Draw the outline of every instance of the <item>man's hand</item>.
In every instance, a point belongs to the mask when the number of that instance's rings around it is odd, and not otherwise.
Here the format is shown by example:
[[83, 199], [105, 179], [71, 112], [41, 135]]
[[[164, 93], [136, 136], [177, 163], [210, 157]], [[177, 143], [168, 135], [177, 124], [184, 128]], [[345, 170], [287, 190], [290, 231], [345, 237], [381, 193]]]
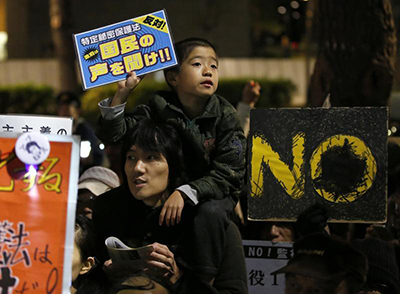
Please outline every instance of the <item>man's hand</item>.
[[129, 95], [134, 88], [142, 81], [145, 76], [138, 77], [134, 71], [127, 73], [127, 80], [118, 82], [118, 89], [116, 93], [113, 98], [110, 106], [115, 106], [121, 104], [126, 103]]
[[103, 265], [104, 267], [108, 267], [112, 265], [112, 261], [113, 260], [109, 259], [105, 261]]
[[160, 227], [163, 223], [165, 218], [165, 222], [167, 226], [175, 226], [173, 225], [178, 224], [181, 220], [182, 211], [184, 207], [184, 197], [180, 191], [177, 190], [172, 193], [164, 204], [160, 214], [159, 221], [159, 223]]
[[261, 92], [261, 87], [259, 83], [252, 80], [250, 80], [245, 86], [243, 89], [242, 94], [242, 102], [248, 104], [253, 109], [258, 100], [260, 96]]
[[323, 205], [319, 203], [315, 203], [309, 207], [301, 213], [299, 215], [295, 224], [295, 226], [300, 237], [303, 237], [310, 234], [315, 233], [325, 232], [325, 227], [327, 226], [327, 222], [329, 218], [327, 209]]
[[166, 245], [161, 244], [157, 243], [153, 243], [152, 245], [154, 249], [147, 260], [147, 267], [145, 271], [159, 278], [166, 279], [168, 283], [173, 284], [177, 282], [182, 274], [182, 272], [177, 265], [173, 254]]

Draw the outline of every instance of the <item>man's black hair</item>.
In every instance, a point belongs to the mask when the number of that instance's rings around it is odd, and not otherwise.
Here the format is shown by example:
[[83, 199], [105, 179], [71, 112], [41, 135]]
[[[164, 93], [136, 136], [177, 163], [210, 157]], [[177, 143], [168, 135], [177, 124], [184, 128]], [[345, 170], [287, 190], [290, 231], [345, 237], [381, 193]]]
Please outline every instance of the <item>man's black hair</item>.
[[157, 122], [151, 119], [144, 119], [139, 121], [128, 135], [123, 140], [121, 152], [122, 158], [121, 167], [123, 170], [123, 182], [127, 185], [127, 178], [125, 172], [126, 155], [130, 148], [134, 145], [142, 150], [146, 152], [152, 152], [162, 154], [165, 158], [168, 164], [169, 172], [168, 190], [171, 192], [183, 183], [185, 172], [181, 140], [179, 131], [173, 126], [166, 123]]

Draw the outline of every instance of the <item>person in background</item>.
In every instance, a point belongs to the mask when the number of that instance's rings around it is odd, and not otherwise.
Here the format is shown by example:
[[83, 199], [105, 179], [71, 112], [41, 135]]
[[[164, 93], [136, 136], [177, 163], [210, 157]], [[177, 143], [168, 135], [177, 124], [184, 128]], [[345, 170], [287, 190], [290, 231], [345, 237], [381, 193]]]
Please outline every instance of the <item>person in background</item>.
[[118, 175], [110, 169], [103, 167], [99, 166], [95, 166], [88, 169], [80, 176], [78, 184], [78, 189], [77, 214], [81, 214], [89, 218], [92, 218], [92, 214], [93, 204], [96, 197], [106, 192], [119, 186], [120, 182]]
[[[242, 93], [241, 99], [237, 104], [236, 108], [242, 129], [245, 136], [247, 138], [249, 134], [250, 126], [250, 110], [254, 108], [261, 94], [261, 88], [260, 83], [253, 80], [249, 80], [243, 88]], [[234, 212], [233, 220], [239, 227], [242, 231], [246, 230], [248, 225], [247, 220], [247, 183], [245, 182], [240, 195], [239, 200], [235, 207]]]
[[271, 221], [257, 222], [249, 222], [246, 233], [246, 239], [261, 240], [265, 240], [275, 242], [294, 242], [298, 239], [314, 233], [326, 233], [330, 232], [327, 222], [329, 218], [327, 209], [321, 203], [315, 203], [309, 207], [298, 215], [296, 222], [275, 222]]
[[282, 222], [260, 221], [249, 221], [248, 224], [242, 234], [244, 239], [255, 240], [262, 240], [274, 242], [286, 242], [290, 243], [294, 242], [296, 237], [295, 232], [295, 226], [293, 222]]
[[250, 122], [250, 110], [255, 108], [255, 105], [258, 101], [261, 94], [261, 87], [258, 81], [250, 80], [244, 87], [242, 93], [241, 101], [237, 105], [236, 109], [237, 109], [238, 114], [244, 134], [247, 138], [249, 132]]
[[340, 240], [323, 233], [314, 233], [306, 236], [296, 241], [293, 246], [294, 254], [292, 258], [287, 265], [270, 274], [272, 275], [281, 274], [285, 274], [285, 294], [298, 294], [313, 293], [336, 294], [358, 294], [367, 278], [367, 259], [362, 253], [351, 247], [349, 243]]
[[367, 279], [361, 293], [370, 294], [396, 294], [400, 293], [399, 269], [396, 262], [396, 255], [393, 246], [387, 241], [378, 238], [370, 237], [363, 239], [359, 239], [352, 241], [351, 246], [364, 254], [365, 254], [368, 260], [368, 268]]
[[122, 169], [120, 165], [121, 163], [121, 143], [112, 143], [110, 144], [105, 144], [105, 148], [104, 151], [106, 159], [105, 161], [108, 161], [105, 166], [106, 166], [117, 174], [121, 182], [123, 177], [122, 173]]
[[107, 292], [111, 285], [108, 280], [102, 268], [95, 257], [96, 243], [96, 235], [92, 220], [78, 214], [75, 221], [75, 229], [74, 244], [72, 262], [72, 284], [70, 288], [71, 294], [90, 294], [94, 293], [98, 294], [107, 293]]
[[[236, 108], [242, 129], [246, 138], [248, 137], [249, 130], [250, 126], [250, 110], [254, 108], [256, 103], [257, 103], [261, 94], [261, 87], [259, 83], [251, 79], [244, 87], [242, 91], [241, 101], [239, 101]], [[245, 182], [240, 195], [239, 200], [234, 209], [234, 215], [232, 219], [241, 229], [243, 232], [247, 226], [247, 183]]]
[[73, 118], [72, 134], [81, 136], [81, 156], [79, 173], [81, 174], [90, 167], [95, 166], [101, 166], [103, 163], [104, 152], [100, 148], [100, 143], [96, 136], [92, 127], [80, 116], [81, 112], [81, 103], [79, 97], [72, 92], [61, 92], [57, 97], [57, 112], [58, 116], [69, 117]]

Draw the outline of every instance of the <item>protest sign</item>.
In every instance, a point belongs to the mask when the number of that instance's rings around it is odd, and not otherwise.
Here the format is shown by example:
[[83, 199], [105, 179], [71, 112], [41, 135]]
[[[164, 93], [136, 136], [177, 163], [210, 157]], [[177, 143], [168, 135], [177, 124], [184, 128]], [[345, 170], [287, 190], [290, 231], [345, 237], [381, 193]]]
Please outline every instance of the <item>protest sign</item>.
[[243, 244], [246, 261], [249, 294], [262, 294], [266, 293], [283, 294], [285, 287], [285, 282], [284, 275], [271, 275], [271, 273], [286, 265], [288, 261], [293, 255], [292, 243], [275, 243], [267, 241], [243, 240]]
[[48, 135], [72, 135], [72, 127], [73, 119], [67, 117], [63, 118], [55, 116], [22, 115], [0, 115], [0, 133], [18, 133], [37, 132]]
[[36, 167], [22, 163], [15, 155], [15, 146], [17, 139], [17, 134], [1, 134], [0, 136], [0, 205], [2, 209], [0, 216], [0, 287], [4, 293], [69, 293], [71, 278], [75, 210], [76, 204], [79, 161], [79, 141], [78, 137], [47, 135], [50, 145], [50, 152], [46, 160]]
[[83, 84], [83, 89], [87, 89], [126, 79], [126, 72], [135, 71], [138, 76], [170, 67], [177, 64], [172, 38], [165, 10], [155, 12], [118, 23], [74, 35], [75, 47]]
[[387, 194], [387, 128], [388, 108], [336, 108], [324, 109], [320, 108], [252, 110], [250, 123], [249, 186], [248, 208], [250, 219], [263, 220], [295, 220], [300, 213], [313, 204], [318, 202], [327, 208], [331, 222], [384, 222], [386, 218]]

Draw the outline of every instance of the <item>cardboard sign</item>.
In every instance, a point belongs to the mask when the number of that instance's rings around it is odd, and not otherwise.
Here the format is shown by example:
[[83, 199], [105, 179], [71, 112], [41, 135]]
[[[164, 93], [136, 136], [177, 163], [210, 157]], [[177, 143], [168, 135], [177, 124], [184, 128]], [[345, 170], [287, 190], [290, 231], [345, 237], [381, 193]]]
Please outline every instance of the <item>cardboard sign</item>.
[[266, 293], [283, 294], [285, 289], [285, 280], [284, 275], [271, 275], [271, 273], [285, 266], [289, 260], [293, 255], [292, 243], [273, 243], [269, 241], [265, 241], [243, 240], [243, 244], [245, 255], [248, 280], [248, 284], [249, 294], [262, 294]]
[[47, 159], [39, 166], [35, 167], [23, 164], [15, 155], [14, 148], [17, 138], [17, 134], [1, 134], [0, 139], [0, 205], [1, 209], [0, 220], [0, 287], [4, 293], [69, 293], [69, 288], [71, 284], [71, 275], [75, 212], [77, 193], [79, 158], [79, 138], [69, 136], [49, 136], [51, 150]]
[[65, 117], [65, 118], [54, 116], [47, 116], [25, 115], [0, 115], [0, 133], [18, 133], [37, 132], [48, 135], [72, 135], [72, 126], [73, 122], [72, 118]]
[[83, 85], [83, 90], [126, 79], [126, 72], [135, 71], [138, 76], [170, 67], [177, 64], [170, 28], [169, 27], [165, 10], [155, 12], [118, 23], [74, 35], [77, 58], [79, 62]]
[[248, 202], [249, 218], [259, 220], [286, 220], [295, 221], [299, 214], [317, 201], [327, 208], [330, 221], [341, 222], [385, 222], [387, 201], [387, 130], [388, 108], [377, 108], [283, 109], [251, 110], [250, 134], [251, 138], [249, 160], [249, 193]]

